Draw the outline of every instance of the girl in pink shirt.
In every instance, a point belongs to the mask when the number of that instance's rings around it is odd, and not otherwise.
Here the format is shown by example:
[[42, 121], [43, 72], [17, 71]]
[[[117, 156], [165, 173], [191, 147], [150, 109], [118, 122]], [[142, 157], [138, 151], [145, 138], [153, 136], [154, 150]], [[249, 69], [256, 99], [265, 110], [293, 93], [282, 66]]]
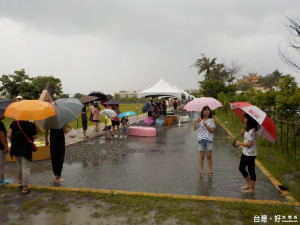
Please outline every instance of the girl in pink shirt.
[[92, 120], [93, 118], [94, 128], [94, 133], [100, 133], [99, 125], [99, 121], [100, 113], [101, 109], [99, 107], [97, 103], [94, 103], [94, 108], [92, 110], [93, 117]]

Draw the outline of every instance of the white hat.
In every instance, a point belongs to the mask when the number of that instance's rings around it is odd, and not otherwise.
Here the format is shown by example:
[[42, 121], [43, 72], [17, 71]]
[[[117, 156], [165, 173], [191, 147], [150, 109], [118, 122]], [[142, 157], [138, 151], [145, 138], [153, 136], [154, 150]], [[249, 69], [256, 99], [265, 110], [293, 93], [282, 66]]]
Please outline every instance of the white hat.
[[22, 96], [18, 96], [15, 98], [19, 99], [22, 99]]

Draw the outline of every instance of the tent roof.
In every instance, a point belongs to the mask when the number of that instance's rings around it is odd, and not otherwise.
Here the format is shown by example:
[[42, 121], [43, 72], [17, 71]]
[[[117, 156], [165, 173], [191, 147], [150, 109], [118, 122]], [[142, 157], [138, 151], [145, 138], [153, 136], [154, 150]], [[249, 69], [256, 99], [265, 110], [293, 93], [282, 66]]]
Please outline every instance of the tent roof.
[[181, 92], [185, 95], [187, 100], [189, 100], [191, 97], [191, 95], [182, 89], [181, 88]]
[[164, 96], [175, 97], [181, 99], [181, 92], [177, 90], [174, 89], [168, 82], [163, 79], [160, 79], [156, 84], [149, 88], [138, 93], [138, 98], [145, 97], [155, 97]]

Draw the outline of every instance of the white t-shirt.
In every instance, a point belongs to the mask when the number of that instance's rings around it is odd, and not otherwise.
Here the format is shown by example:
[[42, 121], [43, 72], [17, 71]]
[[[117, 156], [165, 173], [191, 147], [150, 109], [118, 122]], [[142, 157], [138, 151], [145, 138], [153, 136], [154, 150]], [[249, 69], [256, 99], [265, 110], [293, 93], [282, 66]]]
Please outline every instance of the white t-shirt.
[[248, 148], [250, 147], [245, 147], [244, 145], [243, 150], [243, 154], [247, 156], [255, 156], [257, 155], [256, 140], [256, 133], [255, 128], [252, 128], [252, 129], [247, 132], [248, 131], [245, 131], [244, 136], [244, 143], [246, 143], [250, 141], [253, 143], [252, 147]]
[[[214, 133], [210, 133], [207, 129], [203, 124], [203, 121], [201, 120], [197, 123], [198, 135], [198, 141], [201, 140], [213, 141]], [[206, 122], [207, 126], [211, 128], [215, 128], [215, 124], [213, 119], [211, 118], [209, 118]]]

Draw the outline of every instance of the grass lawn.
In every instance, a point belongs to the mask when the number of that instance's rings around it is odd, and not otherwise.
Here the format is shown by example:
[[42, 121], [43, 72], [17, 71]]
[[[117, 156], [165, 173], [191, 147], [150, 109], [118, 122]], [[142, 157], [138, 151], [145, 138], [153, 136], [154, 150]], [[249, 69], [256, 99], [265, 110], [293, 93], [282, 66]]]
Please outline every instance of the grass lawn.
[[[291, 206], [281, 205], [265, 205], [245, 203], [240, 203], [209, 201], [191, 200], [177, 199], [161, 197], [130, 196], [118, 194], [105, 194], [85, 192], [73, 192], [49, 190], [33, 189], [28, 197], [21, 194], [17, 188], [0, 186], [1, 195], [0, 198], [1, 209], [3, 217], [2, 221], [15, 219], [8, 224], [22, 224], [26, 225], [39, 220], [46, 221], [50, 224], [57, 224], [58, 218], [65, 222], [66, 217], [68, 222], [59, 224], [134, 224], [138, 225], [143, 224], [180, 224], [184, 225], [189, 224], [224, 224], [228, 225], [245, 224], [254, 224], [254, 217], [265, 215], [267, 218], [267, 224], [278, 224], [274, 219], [276, 215], [284, 216], [288, 219], [288, 216], [297, 217], [299, 222], [300, 213]], [[74, 216], [74, 208], [77, 208], [76, 214]], [[5, 213], [12, 215], [11, 217], [6, 216]]]
[[[119, 107], [121, 113], [124, 112], [128, 111], [132, 111], [137, 112], [138, 110], [138, 114], [142, 114], [142, 110], [141, 110], [144, 104], [145, 103], [139, 103], [137, 104], [120, 104]], [[74, 129], [81, 128], [82, 128], [81, 117], [79, 114], [78, 119], [79, 120], [76, 120], [70, 123], [70, 124]], [[104, 122], [104, 116], [100, 116], [100, 123]], [[88, 120], [88, 126], [94, 125], [93, 124], [92, 122]], [[101, 110], [105, 109], [101, 104]], [[90, 112], [87, 115], [89, 119], [90, 113]]]
[[[142, 108], [144, 104], [145, 103], [138, 103], [136, 104], [120, 104], [120, 112], [131, 111], [137, 112], [138, 110], [138, 114], [142, 114]], [[69, 124], [75, 129], [80, 128], [82, 128], [81, 117], [79, 113], [78, 118]], [[8, 130], [12, 120], [11, 118], [6, 117], [6, 118], [2, 120], [7, 130]], [[44, 136], [44, 131], [38, 131], [38, 135], [41, 137], [42, 136]], [[104, 116], [100, 116], [100, 123], [104, 122]], [[94, 125], [93, 124], [92, 122], [88, 120], [88, 126]], [[105, 109], [101, 104], [101, 110]], [[90, 114], [91, 113], [88, 113], [88, 119]]]

